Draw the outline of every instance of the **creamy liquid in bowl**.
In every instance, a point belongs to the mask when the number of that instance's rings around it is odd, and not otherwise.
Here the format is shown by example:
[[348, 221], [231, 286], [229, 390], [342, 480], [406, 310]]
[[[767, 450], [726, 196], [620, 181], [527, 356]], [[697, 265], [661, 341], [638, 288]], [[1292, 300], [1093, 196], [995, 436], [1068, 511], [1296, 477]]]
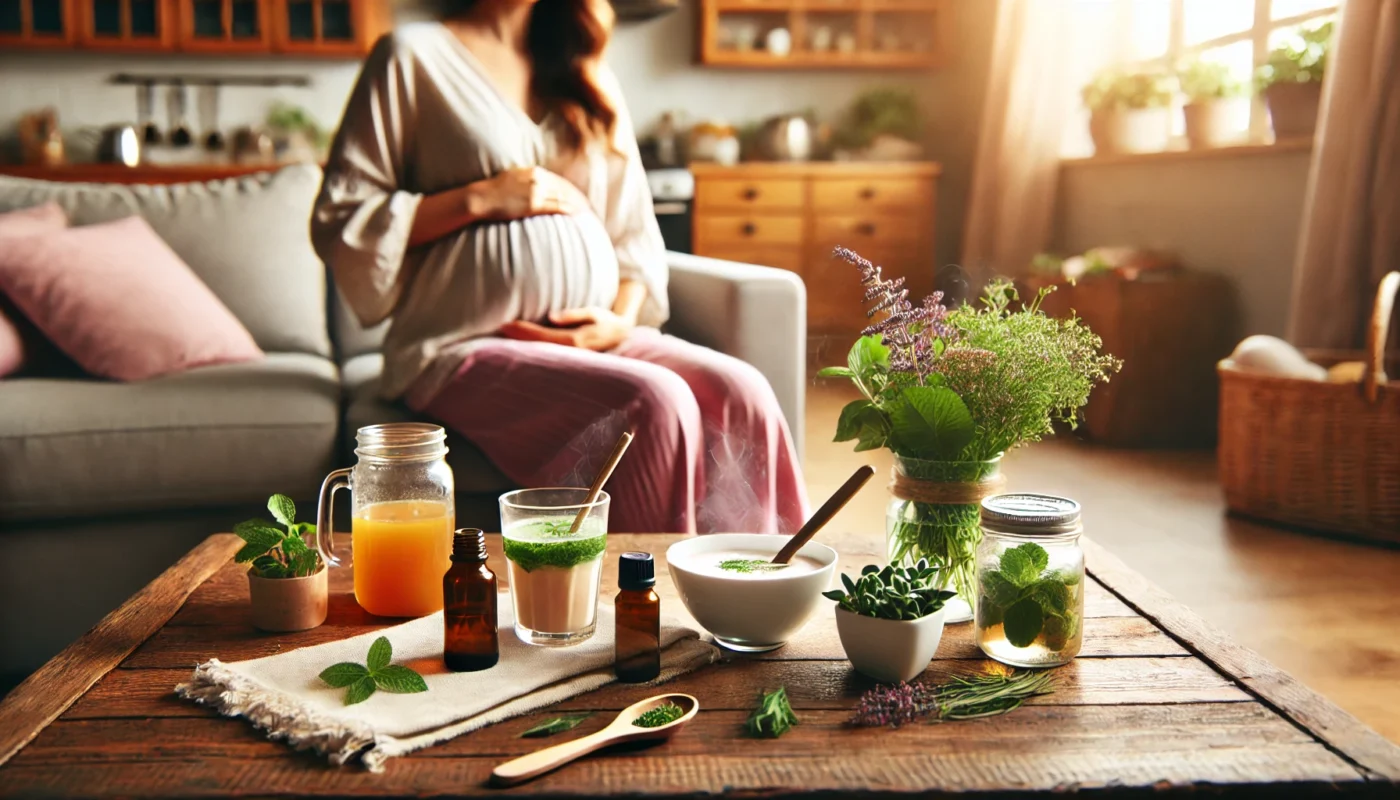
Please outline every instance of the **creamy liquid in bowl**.
[[760, 580], [817, 572], [822, 566], [816, 559], [799, 555], [794, 556], [787, 565], [777, 565], [770, 563], [775, 553], [756, 550], [733, 549], [698, 554], [684, 560], [683, 566], [695, 573], [715, 577]]

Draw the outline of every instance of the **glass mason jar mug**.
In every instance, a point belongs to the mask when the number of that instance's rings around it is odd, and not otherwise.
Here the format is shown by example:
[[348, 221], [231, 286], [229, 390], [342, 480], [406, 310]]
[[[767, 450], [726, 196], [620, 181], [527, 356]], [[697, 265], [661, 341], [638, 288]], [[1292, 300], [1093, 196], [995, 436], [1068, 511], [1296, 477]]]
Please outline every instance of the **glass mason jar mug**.
[[982, 504], [982, 542], [978, 548], [976, 562], [977, 593], [974, 628], [979, 646], [990, 657], [1008, 665], [1023, 667], [1048, 667], [1069, 663], [1080, 651], [1083, 633], [1084, 579], [1084, 556], [1079, 541], [1082, 531], [1079, 503], [1065, 498], [1034, 494], [1004, 494], [987, 498]]
[[443, 609], [442, 578], [449, 569], [455, 518], [453, 473], [446, 462], [445, 430], [439, 426], [423, 423], [391, 423], [358, 429], [355, 467], [331, 471], [320, 490], [316, 546], [326, 564], [340, 566], [332, 551], [334, 492], [347, 487], [352, 493], [352, 551], [355, 599], [369, 614], [390, 617], [419, 617]]

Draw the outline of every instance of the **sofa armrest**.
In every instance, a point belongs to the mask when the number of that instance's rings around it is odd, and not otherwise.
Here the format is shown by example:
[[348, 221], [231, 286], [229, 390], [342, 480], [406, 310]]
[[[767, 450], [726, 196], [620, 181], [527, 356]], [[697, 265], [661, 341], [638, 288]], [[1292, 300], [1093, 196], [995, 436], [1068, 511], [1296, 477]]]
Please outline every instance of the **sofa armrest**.
[[806, 372], [806, 289], [800, 277], [785, 270], [672, 252], [668, 252], [671, 316], [666, 330], [684, 339], [701, 344], [752, 364], [769, 380], [789, 424], [800, 458], [802, 454]]

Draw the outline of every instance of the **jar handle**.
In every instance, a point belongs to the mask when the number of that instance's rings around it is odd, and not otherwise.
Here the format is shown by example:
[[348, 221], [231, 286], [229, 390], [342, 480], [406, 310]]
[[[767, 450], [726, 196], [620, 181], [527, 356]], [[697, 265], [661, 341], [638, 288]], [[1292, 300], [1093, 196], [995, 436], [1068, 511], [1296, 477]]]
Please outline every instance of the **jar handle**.
[[341, 565], [339, 560], [333, 554], [333, 509], [334, 493], [340, 489], [349, 489], [352, 470], [348, 468], [334, 470], [326, 477], [320, 490], [318, 505], [317, 523], [315, 540], [316, 548], [321, 558], [328, 566], [337, 567]]

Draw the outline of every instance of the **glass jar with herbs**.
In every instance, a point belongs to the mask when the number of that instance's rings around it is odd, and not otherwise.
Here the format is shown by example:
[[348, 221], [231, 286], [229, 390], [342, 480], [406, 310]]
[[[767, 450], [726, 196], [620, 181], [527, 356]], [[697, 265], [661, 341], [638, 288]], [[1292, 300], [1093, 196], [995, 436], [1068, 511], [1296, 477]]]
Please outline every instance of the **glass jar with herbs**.
[[1070, 662], [1080, 651], [1083, 632], [1084, 555], [1079, 540], [1082, 530], [1079, 504], [1071, 499], [1040, 494], [1001, 494], [982, 501], [982, 540], [976, 555], [977, 596], [974, 625], [979, 647], [990, 657], [1008, 665], [1031, 668], [1056, 666]]

